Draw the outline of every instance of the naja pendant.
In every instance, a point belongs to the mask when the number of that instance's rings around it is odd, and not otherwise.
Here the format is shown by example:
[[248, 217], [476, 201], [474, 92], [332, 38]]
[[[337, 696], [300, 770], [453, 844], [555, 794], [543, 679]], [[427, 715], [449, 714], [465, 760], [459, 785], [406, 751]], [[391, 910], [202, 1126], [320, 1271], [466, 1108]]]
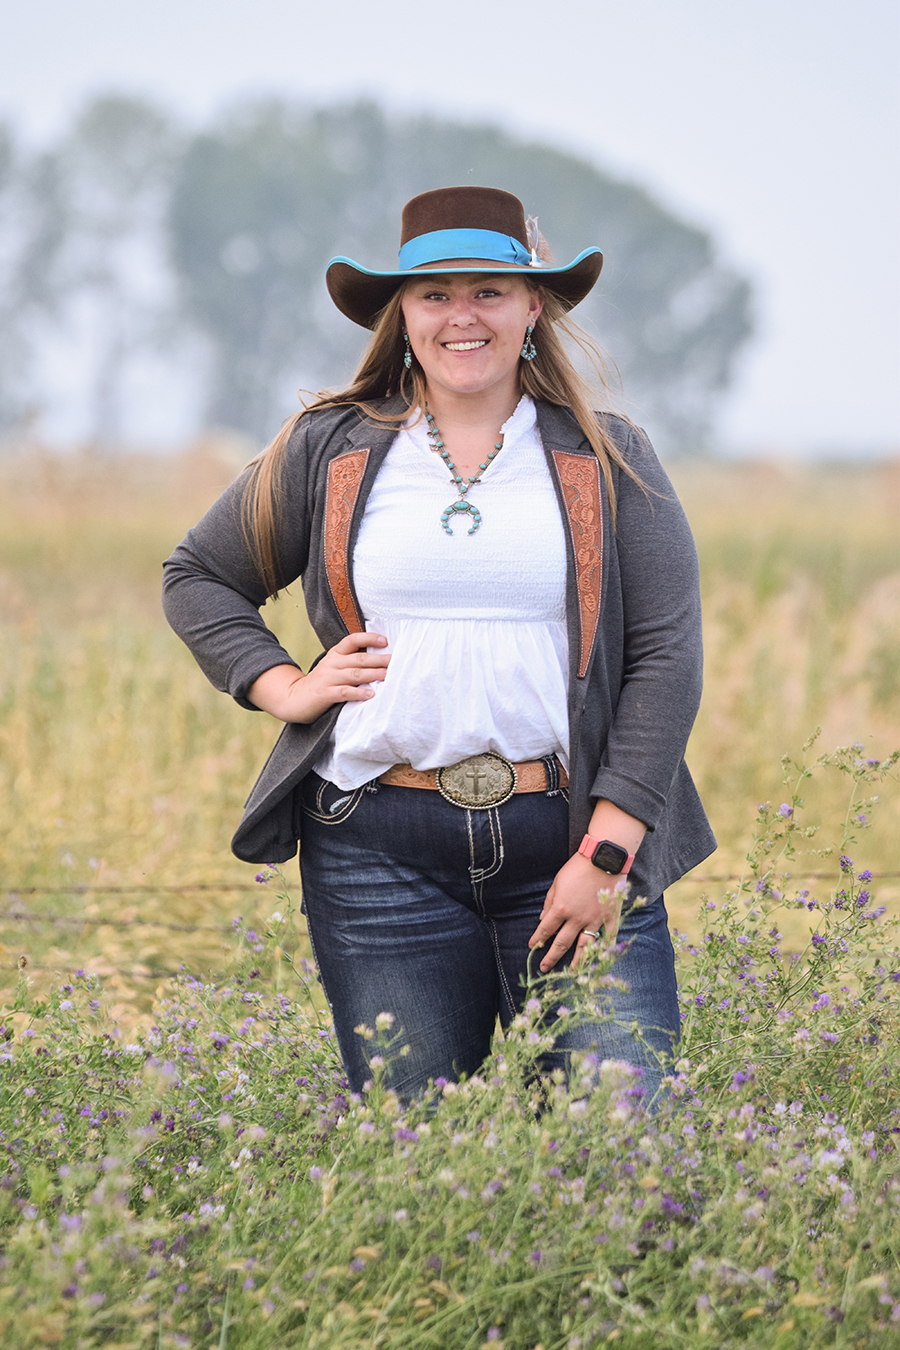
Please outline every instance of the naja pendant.
[[464, 499], [460, 499], [447, 508], [443, 513], [441, 517], [442, 526], [445, 532], [452, 536], [453, 532], [450, 527], [449, 522], [454, 513], [463, 514], [467, 513], [471, 515], [473, 523], [467, 534], [474, 535], [481, 523], [481, 514], [475, 506]]

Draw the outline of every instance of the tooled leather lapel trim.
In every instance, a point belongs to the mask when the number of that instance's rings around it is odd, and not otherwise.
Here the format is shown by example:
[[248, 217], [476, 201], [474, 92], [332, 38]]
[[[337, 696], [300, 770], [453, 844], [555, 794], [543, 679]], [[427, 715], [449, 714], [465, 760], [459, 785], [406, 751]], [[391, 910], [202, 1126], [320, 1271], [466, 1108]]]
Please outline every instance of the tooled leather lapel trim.
[[341, 618], [349, 632], [364, 632], [364, 621], [357, 608], [350, 585], [350, 566], [349, 551], [351, 522], [370, 452], [370, 447], [344, 453], [332, 460], [328, 469], [326, 495], [324, 541], [325, 565], [330, 589]]
[[583, 678], [586, 673], [599, 621], [602, 579], [603, 521], [600, 481], [600, 466], [595, 456], [551, 450], [565, 503], [567, 523], [573, 547], [578, 598], [579, 636], [578, 678]]

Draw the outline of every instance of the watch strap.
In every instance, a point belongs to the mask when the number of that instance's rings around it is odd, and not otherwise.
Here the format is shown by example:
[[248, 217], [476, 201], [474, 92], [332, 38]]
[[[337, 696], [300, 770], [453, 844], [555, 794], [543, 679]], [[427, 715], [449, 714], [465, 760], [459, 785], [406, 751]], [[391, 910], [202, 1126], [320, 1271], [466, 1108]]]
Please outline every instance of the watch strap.
[[626, 860], [618, 873], [609, 874], [623, 876], [628, 873], [635, 859], [635, 854], [627, 854], [627, 850], [611, 841], [598, 839], [586, 833], [583, 838], [577, 852], [586, 857], [593, 863], [596, 850], [604, 844], [610, 844], [626, 853]]

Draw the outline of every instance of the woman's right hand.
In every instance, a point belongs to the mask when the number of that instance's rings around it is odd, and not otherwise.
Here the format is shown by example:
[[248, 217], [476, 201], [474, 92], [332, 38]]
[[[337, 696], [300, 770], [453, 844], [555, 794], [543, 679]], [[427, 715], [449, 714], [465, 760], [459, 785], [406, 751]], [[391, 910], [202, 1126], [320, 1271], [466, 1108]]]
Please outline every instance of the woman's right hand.
[[369, 700], [375, 692], [366, 686], [384, 679], [391, 655], [387, 652], [365, 650], [374, 647], [385, 647], [388, 639], [377, 633], [353, 633], [344, 638], [327, 652], [307, 675], [293, 665], [278, 665], [264, 672], [249, 688], [247, 698], [251, 703], [282, 721], [310, 724], [335, 703]]

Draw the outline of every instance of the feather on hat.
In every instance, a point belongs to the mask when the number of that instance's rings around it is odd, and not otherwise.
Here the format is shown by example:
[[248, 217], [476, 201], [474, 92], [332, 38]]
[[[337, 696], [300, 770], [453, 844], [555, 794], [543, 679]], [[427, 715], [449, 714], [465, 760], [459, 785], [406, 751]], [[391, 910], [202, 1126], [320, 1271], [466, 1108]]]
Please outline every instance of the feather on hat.
[[528, 274], [571, 308], [586, 296], [599, 277], [604, 256], [595, 246], [584, 250], [567, 266], [553, 266], [534, 217], [526, 222], [522, 202], [510, 192], [488, 187], [462, 186], [433, 190], [414, 197], [403, 209], [398, 270], [373, 271], [344, 256], [334, 257], [326, 268], [326, 283], [332, 299], [339, 310], [358, 325], [373, 328], [378, 315], [404, 281], [413, 276], [452, 273], [495, 273], [509, 270]]

